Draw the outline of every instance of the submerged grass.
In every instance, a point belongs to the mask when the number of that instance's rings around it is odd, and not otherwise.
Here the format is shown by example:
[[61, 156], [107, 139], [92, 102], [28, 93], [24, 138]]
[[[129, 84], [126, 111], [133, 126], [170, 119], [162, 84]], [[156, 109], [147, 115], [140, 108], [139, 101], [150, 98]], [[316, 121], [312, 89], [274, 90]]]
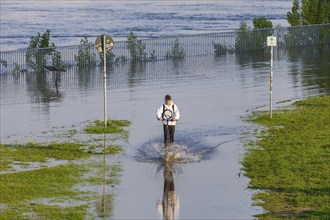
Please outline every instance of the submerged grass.
[[15, 145], [0, 145], [0, 161], [6, 161], [10, 160], [24, 162], [45, 162], [47, 158], [52, 158], [60, 160], [70, 160], [79, 159], [90, 155], [82, 149], [83, 145], [75, 143], [56, 143], [54, 142], [46, 145], [39, 143], [31, 143]]
[[[1, 197], [0, 202], [10, 207], [0, 213], [0, 219], [13, 219], [23, 217], [25, 213], [35, 212], [36, 204], [32, 204], [32, 200], [44, 198], [52, 198], [64, 196], [69, 197], [79, 196], [79, 192], [72, 190], [72, 187], [78, 183], [78, 179], [83, 173], [87, 171], [82, 165], [77, 165], [70, 163], [70, 164], [30, 171], [6, 174], [2, 174], [0, 179]], [[83, 211], [76, 208], [75, 210], [81, 212]], [[72, 212], [72, 216], [76, 215]]]
[[130, 121], [124, 120], [108, 120], [107, 122], [107, 126], [104, 126], [104, 122], [99, 120], [95, 120], [91, 125], [89, 125], [85, 128], [85, 132], [89, 134], [104, 134], [102, 133], [109, 134], [117, 134], [125, 132], [124, 127], [126, 127], [130, 125], [131, 123]]
[[[121, 168], [118, 164], [112, 165], [102, 164], [95, 165], [95, 158], [99, 158], [101, 153], [106, 155], [119, 153], [124, 151], [123, 147], [118, 145], [113, 141], [105, 146], [98, 144], [91, 144], [87, 139], [86, 141], [66, 142], [54, 142], [47, 144], [37, 143], [15, 144], [0, 144], [0, 219], [87, 219], [94, 218], [97, 213], [90, 213], [95, 202], [93, 202], [98, 195], [97, 191], [81, 191], [79, 186], [91, 186], [91, 189], [95, 189], [95, 186], [101, 187], [102, 180], [104, 169], [107, 173], [106, 184], [114, 186], [120, 183], [120, 174]], [[122, 127], [131, 124], [127, 121], [118, 121], [112, 125], [112, 132], [121, 133], [127, 132]], [[23, 169], [15, 170], [13, 164], [18, 165]], [[70, 131], [74, 135], [80, 133], [76, 130]], [[47, 164], [55, 162], [51, 167]], [[108, 204], [112, 204], [111, 200]]]
[[267, 219], [284, 218], [299, 218], [328, 219], [330, 211], [330, 166], [329, 162], [330, 156], [330, 96], [325, 96], [299, 101], [293, 104], [294, 109], [288, 109], [275, 112], [271, 121], [266, 112], [257, 112], [252, 115], [249, 121], [264, 126], [257, 136], [258, 140], [250, 143], [250, 147], [242, 163], [244, 167], [246, 174], [251, 180], [250, 187], [256, 189], [260, 189], [263, 191], [255, 195], [256, 205], [262, 206], [267, 212], [256, 217]]

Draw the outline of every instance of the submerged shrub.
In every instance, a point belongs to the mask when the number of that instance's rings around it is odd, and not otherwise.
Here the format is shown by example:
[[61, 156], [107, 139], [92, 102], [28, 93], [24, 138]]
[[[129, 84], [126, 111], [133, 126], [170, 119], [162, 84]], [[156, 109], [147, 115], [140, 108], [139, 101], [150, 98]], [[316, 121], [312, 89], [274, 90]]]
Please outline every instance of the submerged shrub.
[[95, 66], [96, 64], [96, 55], [94, 52], [94, 44], [91, 42], [89, 42], [87, 37], [83, 37], [85, 38], [81, 39], [78, 51], [78, 55], [74, 55], [76, 56], [74, 58], [79, 68], [80, 67], [86, 67]]
[[130, 32], [129, 36], [127, 38], [127, 47], [130, 53], [132, 61], [134, 62], [141, 61], [145, 61], [147, 57], [146, 48], [145, 50], [145, 45], [142, 41], [137, 39], [137, 35], [136, 37], [133, 32]]
[[228, 49], [227, 46], [220, 43], [211, 42], [213, 43], [213, 44], [215, 56], [219, 56], [227, 54]]
[[37, 71], [43, 71], [44, 67], [47, 64], [46, 59], [47, 61], [47, 56], [51, 58], [52, 62], [52, 65], [56, 66], [60, 66], [61, 64], [61, 56], [60, 52], [55, 49], [56, 48], [54, 43], [50, 43], [50, 31], [48, 28], [45, 33], [41, 35], [38, 31], [38, 33], [36, 37], [31, 37], [28, 49], [26, 55], [26, 62], [28, 67]]
[[165, 56], [167, 59], [178, 60], [184, 59], [186, 54], [185, 53], [185, 49], [181, 46], [178, 37], [174, 42], [174, 43], [170, 51], [166, 52], [166, 54]]

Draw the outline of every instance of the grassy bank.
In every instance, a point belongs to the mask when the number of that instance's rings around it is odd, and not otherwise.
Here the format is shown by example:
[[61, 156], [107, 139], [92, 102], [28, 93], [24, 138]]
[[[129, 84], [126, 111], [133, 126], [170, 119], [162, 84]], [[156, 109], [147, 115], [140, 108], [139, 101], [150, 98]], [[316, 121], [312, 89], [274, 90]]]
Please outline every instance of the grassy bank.
[[[57, 137], [63, 142], [54, 141], [49, 143], [40, 143], [0, 144], [0, 219], [93, 219], [97, 217], [103, 216], [107, 218], [111, 218], [112, 205], [114, 197], [113, 191], [104, 191], [101, 196], [99, 192], [103, 188], [102, 184], [104, 183], [113, 189], [116, 185], [120, 184], [120, 174], [122, 170], [120, 161], [116, 161], [113, 155], [124, 151], [124, 148], [116, 143], [115, 140], [122, 141], [119, 137], [128, 135], [128, 131], [122, 127], [127, 126], [131, 123], [124, 121], [109, 121], [112, 125], [110, 134], [105, 136], [86, 134], [84, 126], [80, 131], [76, 130], [75, 131], [62, 129], [59, 133], [44, 133], [45, 135]], [[111, 156], [111, 162], [105, 160]], [[103, 139], [104, 138], [108, 139], [108, 143]]]
[[262, 190], [254, 196], [255, 204], [263, 207], [267, 212], [256, 216], [263, 219], [282, 218], [296, 218], [329, 219], [330, 207], [330, 96], [311, 98], [294, 103], [290, 108], [276, 111], [271, 121], [267, 112], [255, 112], [248, 121], [255, 123], [262, 126], [260, 130], [253, 134], [257, 137], [255, 141], [251, 141], [245, 157], [242, 163], [245, 170], [245, 174], [251, 179], [250, 188]]

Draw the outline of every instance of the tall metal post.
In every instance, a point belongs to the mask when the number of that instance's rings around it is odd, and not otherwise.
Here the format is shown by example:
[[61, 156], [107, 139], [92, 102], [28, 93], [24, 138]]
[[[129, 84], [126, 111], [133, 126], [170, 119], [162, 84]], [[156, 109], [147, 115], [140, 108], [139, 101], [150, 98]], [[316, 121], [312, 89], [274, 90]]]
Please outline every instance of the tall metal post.
[[103, 62], [104, 66], [103, 64], [104, 74], [104, 125], [107, 126], [107, 91], [106, 74], [106, 35], [104, 35], [106, 34], [102, 35], [103, 48], [102, 47], [103, 53]]
[[272, 118], [272, 91], [273, 87], [272, 89], [273, 85], [273, 48], [275, 47], [271, 46], [271, 65], [270, 69], [271, 67], [270, 72], [270, 118]]

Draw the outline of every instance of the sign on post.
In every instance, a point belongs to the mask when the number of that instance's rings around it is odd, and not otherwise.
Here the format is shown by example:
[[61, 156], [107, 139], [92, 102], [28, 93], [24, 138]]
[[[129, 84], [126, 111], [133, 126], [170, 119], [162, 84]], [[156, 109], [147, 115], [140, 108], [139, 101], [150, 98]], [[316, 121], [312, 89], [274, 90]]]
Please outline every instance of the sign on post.
[[270, 118], [272, 118], [272, 95], [273, 79], [273, 49], [276, 45], [277, 47], [277, 38], [274, 36], [267, 36], [267, 46], [270, 46], [271, 48], [271, 63], [270, 68], [271, 66], [270, 71], [270, 111], [269, 115], [270, 113]]
[[95, 46], [98, 51], [98, 52], [103, 54], [104, 75], [104, 125], [107, 126], [107, 99], [106, 72], [106, 54], [110, 52], [113, 49], [114, 43], [113, 39], [109, 36], [104, 34], [98, 37], [97, 38], [95, 42]]
[[267, 46], [273, 46], [271, 47], [277, 46], [277, 38], [274, 36], [268, 36], [267, 39]]
[[104, 42], [102, 41], [104, 41], [103, 37], [105, 37], [105, 49], [106, 53], [108, 53], [113, 49], [114, 43], [113, 39], [110, 36], [106, 35], [100, 35], [102, 36], [98, 36], [95, 42], [95, 46], [97, 50], [99, 53], [103, 53], [104, 49], [104, 45], [103, 47]]

